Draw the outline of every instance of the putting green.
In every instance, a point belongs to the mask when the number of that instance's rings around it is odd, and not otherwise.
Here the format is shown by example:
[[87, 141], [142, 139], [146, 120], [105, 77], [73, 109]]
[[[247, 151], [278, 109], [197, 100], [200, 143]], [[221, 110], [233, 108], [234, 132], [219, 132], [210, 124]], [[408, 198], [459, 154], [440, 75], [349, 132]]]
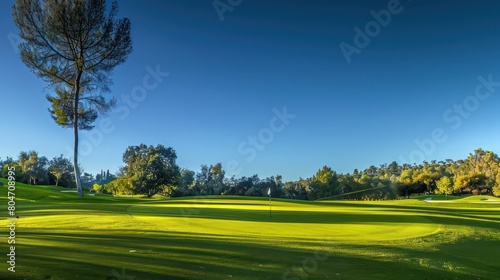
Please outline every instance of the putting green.
[[421, 216], [402, 213], [398, 211], [388, 211], [384, 208], [373, 208], [351, 207], [340, 204], [324, 203], [319, 203], [312, 205], [280, 201], [273, 201], [271, 214], [266, 200], [253, 200], [217, 199], [200, 199], [198, 200], [176, 200], [158, 203], [136, 205], [132, 206], [127, 210], [130, 215], [141, 222], [147, 223], [148, 227], [160, 231], [201, 233], [223, 235], [229, 232], [233, 235], [253, 237], [273, 237], [290, 239], [291, 236], [296, 239], [325, 238], [332, 240], [388, 240], [410, 238], [428, 235], [439, 231], [439, 225]]

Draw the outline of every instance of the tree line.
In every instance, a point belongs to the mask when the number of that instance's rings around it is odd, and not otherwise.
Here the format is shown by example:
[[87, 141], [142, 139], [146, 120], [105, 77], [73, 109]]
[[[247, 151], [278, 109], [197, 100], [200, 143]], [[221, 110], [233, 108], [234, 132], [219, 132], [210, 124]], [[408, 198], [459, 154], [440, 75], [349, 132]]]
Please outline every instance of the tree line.
[[[124, 167], [115, 175], [103, 171], [95, 176], [85, 172], [80, 166], [82, 183], [86, 189], [118, 195], [145, 195], [149, 197], [158, 194], [170, 197], [210, 195], [266, 196], [269, 189], [274, 197], [314, 200], [319, 199], [374, 200], [405, 198], [417, 194], [429, 193], [451, 195], [472, 195], [489, 194], [500, 196], [500, 159], [494, 152], [477, 149], [465, 159], [424, 162], [420, 164], [399, 164], [394, 161], [389, 164], [382, 164], [377, 167], [373, 165], [361, 171], [356, 169], [351, 173], [344, 174], [335, 172], [331, 167], [324, 166], [311, 177], [294, 181], [283, 182], [283, 178], [279, 175], [263, 178], [258, 176], [228, 177], [220, 163], [212, 165], [202, 165], [198, 172], [180, 167], [176, 164], [177, 154], [173, 148], [161, 145], [153, 146], [142, 145], [128, 147], [123, 155]], [[15, 167], [19, 181], [29, 184], [51, 184], [68, 187], [75, 187], [72, 162], [61, 155], [50, 160], [34, 151], [19, 153], [17, 161], [10, 158], [0, 161], [2, 176], [6, 178], [8, 167]]]
[[[66, 187], [76, 187], [74, 172], [74, 167], [70, 159], [66, 158], [62, 155], [55, 157], [50, 160], [44, 156], [40, 156], [37, 151], [21, 151], [17, 159], [8, 157], [4, 160], [0, 159], [0, 168], [2, 176], [7, 179], [9, 168], [14, 167], [16, 174], [16, 181], [32, 185], [52, 185]], [[95, 183], [104, 184], [110, 182], [117, 177], [108, 171], [101, 170], [100, 174], [93, 175], [92, 173], [87, 173], [80, 165], [79, 169], [83, 187], [89, 190]]]
[[[261, 178], [257, 175], [239, 177], [228, 177], [219, 162], [213, 165], [202, 165], [198, 172], [180, 167], [176, 164], [177, 154], [173, 148], [161, 145], [151, 146], [141, 145], [128, 147], [123, 155], [124, 165], [115, 176], [103, 171], [95, 176], [81, 171], [82, 183], [86, 189], [116, 195], [144, 195], [149, 197], [158, 194], [170, 197], [213, 195], [266, 196], [270, 188], [273, 197], [307, 200], [328, 199], [361, 200], [380, 200], [406, 198], [416, 194], [429, 193], [451, 195], [470, 195], [491, 194], [500, 197], [500, 158], [494, 152], [477, 149], [465, 159], [424, 162], [420, 164], [399, 164], [394, 161], [389, 164], [382, 164], [377, 167], [373, 165], [361, 171], [356, 169], [351, 173], [344, 174], [335, 172], [331, 167], [324, 166], [312, 176], [308, 178], [284, 182], [281, 175]], [[18, 175], [18, 180], [30, 184], [52, 184], [69, 187], [75, 187], [72, 162], [61, 155], [50, 160], [34, 151], [20, 153], [17, 161], [10, 158], [0, 162], [3, 171], [1, 176], [6, 177], [8, 168], [14, 166]]]

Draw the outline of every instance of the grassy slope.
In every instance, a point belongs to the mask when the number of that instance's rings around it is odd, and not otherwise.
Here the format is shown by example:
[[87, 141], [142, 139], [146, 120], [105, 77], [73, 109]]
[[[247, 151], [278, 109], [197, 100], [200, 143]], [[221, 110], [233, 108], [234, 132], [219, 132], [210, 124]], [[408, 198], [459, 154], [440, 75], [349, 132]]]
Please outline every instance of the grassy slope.
[[[114, 279], [124, 272], [138, 279], [295, 279], [352, 279], [495, 279], [500, 268], [497, 261], [500, 256], [500, 205], [484, 203], [477, 197], [456, 200], [452, 203], [428, 203], [417, 199], [379, 202], [311, 202], [287, 200], [272, 200], [272, 218], [269, 218], [269, 203], [267, 199], [232, 197], [218, 197], [163, 200], [159, 199], [117, 198], [102, 195], [78, 200], [75, 193], [62, 193], [58, 187], [27, 186], [20, 184], [16, 190], [19, 219], [17, 223], [17, 271], [15, 276], [8, 272], [6, 262], [0, 262], [0, 279], [109, 279]], [[6, 188], [2, 187], [0, 193], [0, 216], [6, 217]], [[8, 250], [2, 241], [2, 251]], [[0, 232], [7, 238], [5, 229]]]

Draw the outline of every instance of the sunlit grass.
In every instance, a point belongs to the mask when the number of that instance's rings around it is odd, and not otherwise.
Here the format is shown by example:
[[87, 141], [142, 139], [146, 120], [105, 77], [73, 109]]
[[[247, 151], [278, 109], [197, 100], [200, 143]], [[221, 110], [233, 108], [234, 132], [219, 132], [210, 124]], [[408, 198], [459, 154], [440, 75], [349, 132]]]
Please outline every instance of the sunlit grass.
[[[421, 199], [369, 202], [330, 201], [314, 202], [273, 199], [271, 218], [268, 198], [228, 197], [202, 197], [169, 199], [123, 198], [101, 195], [79, 199], [75, 193], [63, 193], [61, 188], [50, 186], [28, 186], [19, 184], [16, 191], [17, 199], [17, 257], [16, 274], [10, 274], [4, 261], [0, 273], [0, 279], [112, 279], [123, 272], [138, 279], [303, 279], [426, 279], [496, 279], [500, 266], [497, 261], [500, 256], [500, 205], [479, 202], [499, 200], [488, 196], [457, 199], [450, 203], [429, 203]], [[0, 202], [6, 205], [6, 189], [2, 187]], [[8, 217], [4, 206], [1, 211], [3, 217]]]

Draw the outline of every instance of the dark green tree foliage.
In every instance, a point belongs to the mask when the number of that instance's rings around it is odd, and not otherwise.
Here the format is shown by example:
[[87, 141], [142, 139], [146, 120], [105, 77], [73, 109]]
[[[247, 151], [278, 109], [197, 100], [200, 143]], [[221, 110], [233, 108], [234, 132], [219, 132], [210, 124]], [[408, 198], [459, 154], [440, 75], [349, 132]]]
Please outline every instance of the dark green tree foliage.
[[138, 146], [131, 146], [127, 148], [123, 156], [123, 161], [126, 165], [124, 169], [125, 173], [124, 175], [129, 178], [135, 190], [135, 194], [143, 194], [150, 197], [158, 193], [164, 193], [168, 195], [173, 191], [178, 182], [180, 170], [176, 163], [176, 154], [172, 147], [166, 148], [162, 145], [158, 145], [155, 147], [142, 144]]
[[297, 181], [293, 182], [286, 182], [283, 189], [283, 196], [287, 198], [304, 200], [308, 199], [308, 194], [310, 191], [311, 180], [309, 179], [302, 179], [302, 178]]
[[[26, 152], [22, 151], [18, 157], [18, 161], [22, 169], [22, 175], [24, 176], [20, 177], [22, 182], [35, 185], [41, 182], [47, 182], [48, 176], [47, 168], [48, 162], [47, 158], [43, 156], [39, 157], [38, 153], [36, 151], [32, 151]], [[15, 176], [18, 177], [19, 175]]]
[[16, 181], [22, 181], [22, 179], [24, 176], [22, 169], [22, 167], [20, 164], [13, 162], [11, 163], [7, 163], [3, 165], [2, 170], [2, 177], [4, 178], [8, 178], [9, 175], [8, 174], [9, 168], [14, 167], [15, 172], [16, 176]]
[[106, 5], [105, 0], [17, 0], [13, 8], [13, 19], [19, 29], [22, 42], [19, 46], [22, 60], [28, 68], [45, 81], [55, 90], [55, 95], [48, 95], [47, 98], [51, 106], [49, 110], [56, 123], [61, 126], [72, 128], [74, 135], [74, 174], [79, 196], [83, 197], [78, 160], [78, 130], [92, 130], [92, 124], [100, 114], [106, 113], [115, 103], [113, 99], [109, 101], [102, 94], [108, 92], [111, 81], [110, 77], [114, 68], [125, 61], [132, 48], [132, 43], [130, 35], [130, 22], [127, 18], [121, 19], [116, 19], [118, 9], [116, 2], [112, 3], [110, 12], [106, 16]]
[[182, 169], [180, 172], [177, 187], [172, 195], [173, 196], [177, 197], [184, 196], [195, 195], [195, 193], [193, 189], [195, 180], [195, 172], [187, 169]]
[[[273, 196], [296, 199], [379, 200], [394, 199], [400, 197], [409, 197], [413, 195], [433, 193], [438, 194], [492, 194], [500, 197], [500, 159], [495, 153], [478, 149], [464, 160], [456, 160], [434, 161], [411, 165], [407, 164], [400, 165], [395, 162], [370, 167], [361, 172], [354, 170], [353, 174], [338, 174], [326, 165], [310, 178], [283, 183], [280, 175], [261, 179], [257, 176], [225, 178], [225, 173], [220, 163], [213, 165], [203, 165], [198, 173], [187, 169], [179, 170], [176, 164], [176, 155], [174, 150], [160, 145], [156, 147], [143, 145], [128, 148], [124, 155], [125, 166], [120, 169], [118, 178], [104, 185], [107, 192], [124, 195], [143, 194], [150, 196], [159, 193], [169, 196], [210, 195], [238, 195], [266, 197], [270, 188]], [[17, 180], [28, 182], [40, 182], [35, 169], [44, 170], [45, 162], [36, 152], [20, 152], [18, 163], [9, 158], [3, 162], [2, 176], [7, 176], [7, 167], [15, 166]], [[87, 178], [88, 184], [101, 183], [103, 178], [110, 179], [114, 177], [107, 172], [101, 171], [94, 180], [92, 174], [84, 173], [82, 179]], [[51, 161], [49, 171], [53, 171], [56, 160], [65, 161], [62, 156]]]
[[224, 192], [225, 186], [224, 179], [225, 181], [225, 172], [222, 168], [221, 162], [214, 165], [207, 166], [202, 164], [200, 172], [196, 174], [194, 189], [199, 191], [200, 195], [212, 195], [216, 194], [220, 195]]
[[109, 193], [113, 194], [114, 195], [132, 195], [136, 193], [134, 183], [130, 176], [121, 176], [123, 177], [119, 177], [112, 181], [104, 185], [105, 190]]
[[323, 166], [323, 168], [318, 171], [313, 177], [312, 180], [311, 189], [312, 193], [310, 198], [316, 199], [317, 198], [322, 198], [334, 196], [340, 194], [340, 187], [337, 174], [328, 166]]
[[[49, 163], [49, 173], [54, 176], [55, 180], [55, 185], [58, 186], [60, 181], [70, 182], [71, 180], [70, 176], [72, 171], [74, 170], [73, 166], [70, 160], [66, 158], [64, 158], [62, 154], [58, 157], [54, 157]], [[64, 185], [68, 186], [67, 184]]]
[[228, 187], [224, 193], [224, 194], [229, 195], [249, 195], [253, 194], [257, 195], [259, 192], [251, 189], [254, 188], [259, 184], [260, 180], [257, 175], [255, 175], [251, 177], [245, 177], [245, 176], [238, 179], [232, 177], [229, 181]]
[[13, 159], [10, 157], [6, 157], [5, 161], [4, 159], [3, 161], [0, 157], [0, 170], [3, 170], [3, 168], [6, 164], [10, 164], [15, 163]]

